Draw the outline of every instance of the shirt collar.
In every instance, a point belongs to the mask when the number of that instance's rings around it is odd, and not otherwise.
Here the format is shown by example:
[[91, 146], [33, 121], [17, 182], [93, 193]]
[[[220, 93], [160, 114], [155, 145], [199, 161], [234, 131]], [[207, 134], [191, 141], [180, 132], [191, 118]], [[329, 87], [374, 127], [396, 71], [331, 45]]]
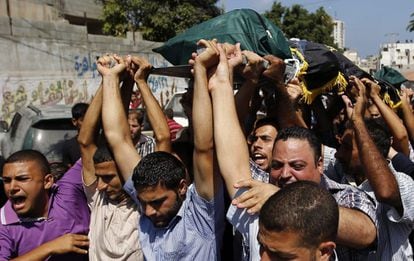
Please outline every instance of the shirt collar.
[[[19, 218], [18, 216], [12, 207], [10, 200], [8, 200], [4, 206], [0, 209], [0, 221], [2, 225], [9, 225], [21, 223], [32, 222], [37, 222], [46, 220], [46, 218], [44, 217], [30, 218]], [[52, 203], [54, 196], [58, 189], [58, 185], [57, 184], [53, 184], [50, 190], [50, 196], [48, 204], [48, 217], [50, 212]]]
[[141, 133], [140, 138], [138, 142], [140, 144], [147, 142], [147, 138], [146, 135], [142, 134]]

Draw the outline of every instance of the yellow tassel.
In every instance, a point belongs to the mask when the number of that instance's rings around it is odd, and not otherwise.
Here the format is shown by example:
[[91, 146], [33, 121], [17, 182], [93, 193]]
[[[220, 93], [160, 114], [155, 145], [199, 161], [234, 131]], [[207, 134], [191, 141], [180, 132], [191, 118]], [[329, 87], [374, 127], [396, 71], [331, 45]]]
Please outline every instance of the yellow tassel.
[[401, 101], [400, 101], [396, 103], [391, 99], [390, 95], [386, 92], [387, 93], [384, 93], [383, 97], [383, 101], [388, 105], [394, 110], [398, 108], [401, 104]]
[[304, 75], [306, 75], [309, 65], [306, 61], [304, 57], [297, 48], [290, 48], [291, 50], [292, 56], [298, 58], [300, 61], [301, 66], [299, 72], [297, 73], [297, 77], [301, 80], [303, 80]]
[[305, 80], [302, 81], [303, 101], [307, 104], [311, 104], [314, 100], [317, 97], [323, 93], [324, 93], [333, 89], [336, 87], [338, 90], [338, 92], [344, 92], [347, 86], [347, 82], [344, 76], [341, 72], [338, 72], [338, 75], [325, 84], [321, 87], [310, 90], [308, 88], [307, 84]]

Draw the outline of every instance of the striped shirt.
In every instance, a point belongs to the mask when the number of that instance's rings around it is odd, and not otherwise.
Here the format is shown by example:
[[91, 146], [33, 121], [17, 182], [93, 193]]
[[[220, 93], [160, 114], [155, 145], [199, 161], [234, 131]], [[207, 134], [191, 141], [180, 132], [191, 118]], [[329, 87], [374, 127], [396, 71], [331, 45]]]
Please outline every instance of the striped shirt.
[[[403, 173], [395, 171], [391, 163], [389, 167], [395, 176], [399, 187], [400, 195], [403, 206], [403, 214], [402, 216], [392, 207], [386, 204], [378, 202], [376, 199], [375, 194], [367, 179], [357, 187], [366, 192], [370, 197], [374, 199], [377, 205], [376, 212], [377, 240], [377, 246], [376, 251], [371, 251], [363, 255], [352, 254], [352, 260], [413, 260], [413, 251], [408, 239], [409, 235], [414, 227], [414, 199], [412, 195], [414, 194], [414, 182], [412, 178]], [[352, 177], [344, 173], [340, 163], [334, 158], [331, 158], [330, 162], [326, 167], [326, 173], [331, 176], [342, 177], [342, 183], [352, 183]]]
[[136, 224], [138, 223], [139, 217], [137, 206], [131, 198], [127, 196], [124, 201], [117, 203], [110, 201], [107, 196], [106, 192], [97, 190], [97, 179], [90, 185], [83, 185], [89, 208], [91, 209], [90, 231], [88, 235], [90, 244], [88, 253], [89, 257], [89, 261], [112, 260], [135, 261], [140, 261], [144, 259], [141, 247], [138, 241], [139, 232]]
[[[383, 203], [378, 203], [377, 214], [378, 221], [377, 225], [378, 229], [378, 244], [377, 251], [369, 255], [367, 260], [393, 260], [398, 261], [409, 260], [413, 260], [413, 250], [408, 238], [414, 226], [414, 182], [412, 178], [402, 172], [393, 172], [398, 183], [403, 209], [403, 214], [401, 215], [392, 207]], [[361, 188], [373, 197], [375, 197], [374, 191], [372, 189], [367, 180], [360, 185]]]
[[[194, 185], [190, 185], [187, 191], [186, 198], [183, 202], [176, 216], [170, 222], [168, 226], [162, 228], [158, 228], [154, 226], [151, 220], [144, 215], [141, 216], [139, 223], [140, 234], [139, 234], [141, 246], [146, 260], [157, 261], [172, 260], [183, 261], [206, 260], [220, 260], [220, 251], [224, 229], [224, 200], [223, 202], [224, 191], [223, 187], [215, 194], [215, 199], [208, 201], [199, 196]], [[139, 204], [136, 196], [136, 192], [131, 179], [124, 184], [124, 190]]]
[[166, 118], [167, 119], [167, 123], [170, 131], [170, 137], [171, 141], [174, 141], [176, 139], [176, 135], [177, 133], [183, 126], [176, 122], [175, 120]]
[[136, 148], [138, 153], [141, 157], [142, 158], [151, 153], [155, 151], [155, 139], [149, 136], [142, 134], [141, 134], [140, 138], [135, 147]]
[[[328, 190], [336, 200], [339, 206], [355, 209], [359, 210], [368, 215], [375, 223], [375, 203], [368, 195], [359, 189], [350, 185], [342, 184], [337, 183], [322, 174], [320, 186]], [[244, 241], [244, 251], [249, 251], [244, 253], [243, 260], [260, 260], [260, 247], [257, 238], [259, 228], [258, 219], [259, 221], [258, 215], [249, 215], [246, 210], [238, 208], [231, 204], [226, 216], [230, 223], [242, 234]], [[351, 253], [355, 253], [350, 249], [341, 247], [337, 253], [339, 260], [349, 260], [347, 259], [342, 259], [343, 256], [347, 256]], [[238, 190], [235, 196], [236, 197], [240, 195], [248, 189], [243, 189]], [[330, 259], [335, 259], [338, 257], [334, 256]]]

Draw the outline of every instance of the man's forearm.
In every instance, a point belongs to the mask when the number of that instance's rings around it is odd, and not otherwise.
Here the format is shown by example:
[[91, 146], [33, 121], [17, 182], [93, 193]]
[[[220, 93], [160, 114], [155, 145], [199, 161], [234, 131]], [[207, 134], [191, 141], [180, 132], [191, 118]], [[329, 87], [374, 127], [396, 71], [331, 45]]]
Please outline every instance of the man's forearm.
[[378, 201], [387, 203], [399, 209], [401, 208], [401, 201], [397, 182], [388, 165], [385, 159], [381, 154], [372, 140], [365, 125], [364, 121], [361, 117], [353, 120], [356, 143], [358, 147], [359, 155], [364, 172], [365, 175], [374, 191], [376, 197]]
[[358, 210], [343, 207], [339, 207], [339, 221], [337, 237], [337, 242], [342, 245], [358, 249], [366, 248], [372, 245], [376, 238], [376, 228], [372, 220], [365, 214]]

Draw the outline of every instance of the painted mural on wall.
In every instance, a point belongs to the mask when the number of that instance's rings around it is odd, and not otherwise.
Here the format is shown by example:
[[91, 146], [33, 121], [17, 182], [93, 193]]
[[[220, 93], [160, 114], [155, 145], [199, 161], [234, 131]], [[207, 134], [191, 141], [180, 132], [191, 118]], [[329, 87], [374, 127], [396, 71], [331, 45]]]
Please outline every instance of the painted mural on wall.
[[[86, 53], [73, 55], [73, 63], [72, 72], [65, 72], [63, 77], [47, 77], [42, 78], [34, 77], [10, 77], [0, 78], [1, 101], [0, 102], [1, 109], [0, 120], [6, 120], [9, 124], [16, 111], [25, 106], [29, 105], [44, 106], [60, 104], [72, 105], [79, 102], [89, 102], [100, 84], [101, 78], [97, 69], [95, 60], [93, 55]], [[175, 92], [182, 91], [186, 88], [187, 84], [186, 80], [184, 79], [154, 75], [150, 75], [148, 82], [152, 91], [162, 106], [164, 106]], [[162, 57], [152, 54], [143, 54], [153, 66], [158, 67], [168, 66], [168, 64]]]

